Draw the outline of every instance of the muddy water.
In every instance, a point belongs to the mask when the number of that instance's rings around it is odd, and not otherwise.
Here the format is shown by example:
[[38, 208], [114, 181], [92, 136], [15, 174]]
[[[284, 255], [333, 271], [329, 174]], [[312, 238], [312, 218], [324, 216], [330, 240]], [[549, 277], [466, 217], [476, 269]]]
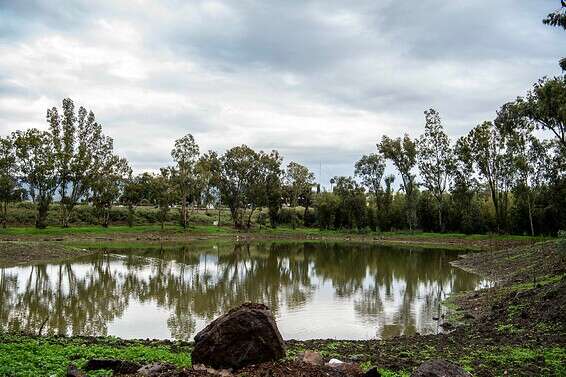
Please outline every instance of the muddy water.
[[210, 243], [125, 251], [118, 250], [62, 262], [0, 269], [0, 328], [4, 330], [34, 332], [73, 335], [111, 335], [126, 338], [190, 339], [210, 321], [230, 308], [246, 301], [261, 302], [271, 306], [284, 339], [336, 338], [341, 339], [360, 339], [383, 338], [404, 334], [440, 332], [437, 318], [446, 310], [440, 303], [450, 294], [477, 288], [487, 283], [477, 276], [450, 266], [449, 262], [457, 257], [457, 252], [451, 251], [398, 248], [342, 243], [277, 243], [264, 242], [247, 244]]

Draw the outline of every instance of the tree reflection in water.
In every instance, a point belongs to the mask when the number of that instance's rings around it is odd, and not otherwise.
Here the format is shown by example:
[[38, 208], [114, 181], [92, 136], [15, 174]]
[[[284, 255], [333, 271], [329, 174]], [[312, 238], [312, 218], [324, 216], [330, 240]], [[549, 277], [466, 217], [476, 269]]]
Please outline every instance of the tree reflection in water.
[[44, 264], [0, 269], [0, 329], [37, 333], [43, 326], [43, 333], [72, 335], [116, 335], [128, 337], [127, 333], [109, 331], [109, 325], [140, 305], [148, 305], [168, 312], [167, 333], [160, 334], [162, 338], [189, 339], [207, 323], [230, 308], [247, 301], [262, 302], [272, 307], [285, 338], [354, 338], [387, 337], [418, 332], [433, 333], [439, 330], [432, 318], [442, 313], [441, 302], [450, 293], [477, 288], [482, 282], [479, 277], [451, 267], [448, 262], [457, 257], [454, 252], [339, 243], [259, 243], [191, 244], [179, 247], [107, 253], [56, 264]]

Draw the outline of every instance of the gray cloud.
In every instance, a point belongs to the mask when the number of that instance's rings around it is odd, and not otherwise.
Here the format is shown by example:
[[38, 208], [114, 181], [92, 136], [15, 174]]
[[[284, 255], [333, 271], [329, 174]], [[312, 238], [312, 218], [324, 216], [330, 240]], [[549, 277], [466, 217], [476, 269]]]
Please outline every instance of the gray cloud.
[[79, 104], [93, 109], [120, 152], [128, 157], [136, 170], [153, 169], [168, 163], [173, 140], [191, 131], [204, 149], [222, 151], [230, 146], [246, 143], [261, 150], [279, 149], [289, 161], [301, 161], [318, 173], [322, 163], [323, 179], [339, 174], [351, 174], [353, 162], [363, 154], [375, 151], [375, 142], [385, 133], [395, 136], [407, 132], [416, 137], [423, 130], [423, 111], [432, 106], [439, 110], [452, 137], [464, 134], [471, 126], [493, 117], [498, 106], [524, 92], [541, 76], [559, 74], [557, 59], [562, 56], [563, 34], [541, 24], [542, 17], [559, 6], [558, 1], [473, 0], [402, 2], [394, 0], [374, 1], [270, 1], [260, 0], [130, 1], [18, 1], [0, 0], [0, 133], [7, 133], [21, 127], [45, 127], [45, 108], [60, 104], [62, 97], [70, 96]]

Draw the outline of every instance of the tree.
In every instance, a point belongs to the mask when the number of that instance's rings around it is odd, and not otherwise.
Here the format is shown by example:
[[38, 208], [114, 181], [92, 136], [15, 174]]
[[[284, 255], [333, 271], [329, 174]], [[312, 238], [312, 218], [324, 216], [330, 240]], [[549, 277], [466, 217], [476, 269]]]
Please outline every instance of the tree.
[[321, 192], [316, 196], [314, 204], [317, 214], [320, 230], [329, 229], [333, 228], [335, 223], [337, 210], [340, 204], [340, 200], [337, 195], [331, 192]]
[[418, 154], [418, 166], [423, 180], [423, 184], [430, 192], [433, 196], [437, 204], [438, 222], [441, 231], [445, 230], [442, 218], [444, 195], [453, 173], [454, 165], [454, 160], [453, 151], [448, 137], [443, 128], [439, 114], [436, 110], [431, 109], [425, 112], [425, 133], [417, 140]]
[[176, 184], [173, 180], [174, 173], [172, 168], [161, 168], [159, 174], [151, 175], [151, 179], [149, 180], [151, 200], [159, 209], [159, 218], [162, 231], [164, 226], [167, 219], [167, 215], [172, 205], [179, 199]]
[[499, 132], [505, 136], [507, 151], [510, 157], [516, 181], [514, 187], [518, 198], [522, 198], [527, 205], [527, 210], [531, 235], [535, 235], [533, 216], [533, 212], [535, 204], [535, 189], [541, 186], [544, 179], [545, 166], [548, 166], [547, 159], [546, 146], [533, 135], [534, 127], [533, 123], [525, 114], [525, 103], [520, 97], [517, 101], [504, 104], [497, 112], [497, 117], [494, 123]]
[[[547, 17], [543, 21], [544, 24], [556, 27], [560, 27], [566, 30], [566, 1], [561, 0], [561, 8], [558, 10], [547, 15]], [[566, 70], [566, 58], [562, 58], [560, 61], [560, 65], [563, 70]]]
[[[278, 152], [274, 150], [268, 154], [262, 151], [258, 154], [258, 179], [255, 183], [257, 190], [257, 194], [252, 202], [256, 201], [251, 208], [267, 206], [270, 224], [274, 229], [277, 225], [277, 219], [281, 207], [282, 191], [282, 185], [281, 180], [283, 172], [281, 168], [282, 158]], [[251, 217], [251, 212], [248, 221], [248, 228], [250, 227]]]
[[197, 164], [197, 171], [200, 176], [200, 180], [202, 183], [202, 201], [206, 208], [211, 204], [218, 209], [218, 226], [220, 226], [221, 204], [221, 196], [219, 190], [219, 181], [221, 164], [216, 152], [212, 151], [209, 151], [201, 156]]
[[386, 136], [382, 136], [382, 141], [377, 146], [380, 153], [387, 159], [391, 160], [401, 175], [402, 183], [401, 187], [405, 193], [406, 197], [406, 214], [408, 226], [411, 231], [416, 227], [416, 189], [417, 185], [415, 181], [416, 177], [412, 170], [416, 164], [416, 145], [407, 134], [402, 138], [392, 139]]
[[126, 205], [128, 209], [128, 226], [132, 227], [134, 223], [135, 206], [139, 204], [147, 195], [143, 195], [146, 189], [146, 180], [144, 180], [145, 175], [134, 176], [130, 173], [125, 180], [120, 201]]
[[284, 178], [290, 207], [293, 208], [293, 212], [292, 225], [295, 230], [296, 220], [295, 207], [300, 204], [303, 204], [305, 209], [305, 215], [307, 212], [312, 200], [312, 188], [314, 185], [315, 175], [307, 167], [295, 162], [290, 162], [287, 167]]
[[258, 154], [246, 145], [240, 145], [232, 148], [226, 151], [224, 155], [220, 158], [220, 170], [218, 176], [218, 183], [223, 202], [229, 207], [232, 219], [236, 228], [241, 228], [244, 223], [244, 217], [246, 208], [251, 204], [252, 189], [258, 173], [257, 166]]
[[366, 227], [366, 197], [363, 188], [351, 177], [338, 176], [340, 177], [334, 177], [336, 184], [333, 191], [341, 201], [338, 208], [338, 215], [335, 221], [337, 227], [353, 228], [355, 227], [360, 230]]
[[537, 128], [551, 131], [554, 136], [562, 156], [566, 156], [566, 76], [561, 77], [556, 77], [551, 79], [545, 78], [540, 79], [529, 92], [524, 103], [524, 114], [532, 120]]
[[473, 225], [475, 216], [474, 199], [476, 195], [478, 183], [475, 177], [474, 162], [471, 146], [468, 138], [465, 136], [459, 138], [455, 144], [454, 151], [455, 156], [454, 175], [454, 183], [452, 189], [452, 199], [455, 204], [457, 211], [459, 223], [459, 229], [466, 233], [471, 233], [477, 228]]
[[14, 135], [16, 150], [16, 156], [19, 163], [19, 169], [22, 175], [22, 180], [27, 186], [31, 198], [37, 207], [35, 226], [41, 230], [46, 227], [47, 214], [55, 192], [58, 186], [58, 182], [55, 151], [52, 141], [52, 135], [48, 132], [35, 129], [29, 129], [25, 131], [16, 131]]
[[61, 223], [64, 227], [68, 227], [72, 211], [80, 199], [86, 196], [91, 188], [95, 176], [99, 170], [101, 162], [105, 157], [113, 152], [113, 140], [103, 135], [101, 125], [97, 123], [93, 111], [88, 112], [83, 106], [79, 108], [78, 114], [75, 114], [74, 102], [69, 98], [64, 98], [62, 106], [62, 115], [60, 116], [56, 107], [47, 110], [47, 120], [49, 124], [55, 155], [55, 162], [57, 170], [61, 209]]
[[382, 191], [381, 182], [384, 173], [385, 165], [384, 158], [378, 154], [370, 154], [368, 155], [363, 155], [361, 159], [355, 163], [355, 175], [361, 179], [363, 185], [374, 198], [376, 205], [378, 202], [378, 197]]
[[174, 148], [171, 152], [171, 155], [176, 162], [176, 166], [174, 172], [174, 181], [177, 187], [181, 201], [181, 224], [186, 229], [188, 225], [190, 213], [187, 208], [188, 203], [194, 204], [197, 199], [200, 195], [200, 183], [198, 179], [197, 163], [200, 155], [199, 147], [191, 134], [187, 134], [183, 138], [176, 140]]
[[9, 203], [21, 200], [25, 194], [24, 190], [20, 187], [17, 176], [18, 168], [16, 161], [16, 154], [14, 140], [10, 137], [0, 137], [0, 191], [1, 213], [1, 220], [3, 229], [7, 227], [7, 209]]
[[93, 180], [92, 187], [92, 195], [91, 199], [100, 220], [100, 224], [105, 228], [109, 226], [110, 222], [110, 212], [113, 204], [119, 199], [128, 178], [131, 174], [131, 170], [126, 159], [120, 158], [114, 155], [108, 155], [101, 162], [98, 172]]
[[513, 171], [510, 161], [510, 155], [506, 153], [504, 139], [504, 135], [494, 126], [492, 122], [485, 122], [471, 130], [467, 137], [470, 148], [471, 158], [479, 172], [486, 182], [489, 189], [492, 201], [495, 209], [496, 217], [497, 230], [500, 231], [506, 226], [506, 217], [508, 201], [508, 189], [513, 179]]

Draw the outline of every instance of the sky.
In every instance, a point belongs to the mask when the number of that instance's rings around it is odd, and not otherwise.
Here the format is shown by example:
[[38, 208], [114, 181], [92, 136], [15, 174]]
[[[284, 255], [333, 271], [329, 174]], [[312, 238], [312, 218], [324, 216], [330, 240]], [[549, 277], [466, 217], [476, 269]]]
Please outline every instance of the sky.
[[265, 152], [276, 148], [286, 159], [308, 165], [325, 185], [333, 175], [353, 175], [353, 163], [364, 154], [374, 153], [381, 136], [420, 135], [424, 129], [424, 110], [433, 107], [440, 112], [445, 129], [453, 139], [467, 133], [474, 125], [494, 118], [497, 107], [525, 93], [539, 77], [561, 74], [557, 62], [566, 48], [566, 33], [541, 23], [545, 15], [559, 8], [559, 0], [426, 0], [420, 1], [374, 0], [347, 1], [339, 0], [239, 0], [235, 1], [137, 0], [63, 1], [51, 0], [0, 0], [0, 135], [29, 127], [46, 128], [45, 109], [61, 105], [62, 98], [69, 97], [78, 105], [93, 110], [106, 135], [113, 137], [117, 153], [128, 158], [135, 171], [155, 170], [172, 163], [170, 153], [175, 139], [191, 132], [203, 151], [213, 149], [221, 154], [229, 147], [244, 144]]

